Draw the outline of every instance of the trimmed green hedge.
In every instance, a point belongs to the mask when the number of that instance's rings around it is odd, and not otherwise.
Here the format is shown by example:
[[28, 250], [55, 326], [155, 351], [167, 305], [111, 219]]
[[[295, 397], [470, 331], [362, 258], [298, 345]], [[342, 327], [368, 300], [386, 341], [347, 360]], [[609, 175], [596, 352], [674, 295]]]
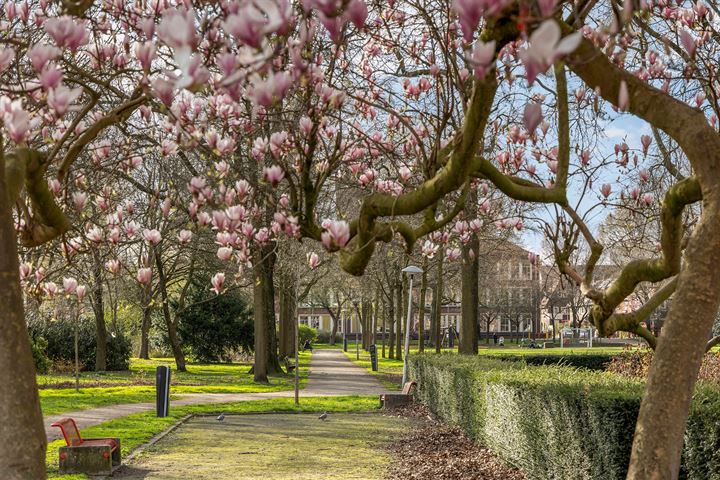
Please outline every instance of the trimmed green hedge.
[[586, 368], [592, 370], [606, 370], [609, 365], [616, 354], [572, 354], [568, 355], [558, 354], [545, 354], [539, 353], [519, 356], [517, 355], [497, 355], [496, 358], [506, 361], [523, 361], [529, 365], [533, 365], [537, 366], [544, 365], [560, 365], [574, 367]]
[[[642, 382], [607, 373], [560, 366], [529, 366], [523, 363], [469, 356], [424, 354], [410, 357], [410, 378], [418, 382], [417, 396], [439, 417], [449, 423], [459, 425], [474, 439], [490, 447], [510, 463], [524, 469], [532, 479], [587, 479], [608, 480], [625, 478], [643, 386]], [[702, 480], [720, 480], [720, 401], [718, 391], [703, 386], [698, 389], [688, 425], [683, 460], [683, 478]]]

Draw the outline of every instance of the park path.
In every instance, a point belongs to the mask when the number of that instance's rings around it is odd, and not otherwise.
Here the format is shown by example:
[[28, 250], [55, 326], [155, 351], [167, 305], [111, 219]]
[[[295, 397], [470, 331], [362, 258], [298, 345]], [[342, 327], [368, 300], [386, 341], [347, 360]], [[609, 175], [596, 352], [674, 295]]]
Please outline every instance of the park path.
[[[379, 395], [387, 391], [378, 380], [364, 369], [354, 364], [339, 350], [328, 349], [326, 350], [314, 350], [311, 358], [309, 375], [306, 387], [301, 392], [301, 397], [315, 397], [361, 395]], [[155, 403], [133, 403], [94, 408], [44, 417], [47, 440], [53, 441], [62, 437], [59, 429], [51, 427], [52, 423], [64, 417], [74, 418], [80, 429], [100, 424], [110, 420], [127, 416], [136, 413], [155, 409]], [[171, 407], [203, 404], [224, 403], [294, 397], [294, 390], [277, 392], [255, 393], [223, 393], [177, 394], [178, 398], [171, 401]]]

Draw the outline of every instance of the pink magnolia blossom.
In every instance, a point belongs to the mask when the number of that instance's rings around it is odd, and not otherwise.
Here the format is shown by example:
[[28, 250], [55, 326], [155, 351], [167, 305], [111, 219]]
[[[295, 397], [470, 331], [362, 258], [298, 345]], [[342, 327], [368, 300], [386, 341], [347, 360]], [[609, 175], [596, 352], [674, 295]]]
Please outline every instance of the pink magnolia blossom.
[[606, 198], [608, 198], [611, 192], [611, 185], [606, 183], [601, 186], [601, 191], [602, 195]]
[[153, 245], [157, 245], [162, 239], [162, 235], [158, 230], [154, 229], [144, 229], [142, 235], [144, 240]]
[[100, 243], [104, 240], [104, 236], [101, 228], [94, 226], [86, 233], [86, 237], [91, 241], [96, 243]]
[[532, 135], [543, 118], [541, 105], [539, 103], [531, 102], [525, 106], [523, 117], [525, 127], [528, 133]]
[[463, 35], [466, 42], [471, 42], [474, 36], [475, 31], [477, 28], [484, 11], [485, 1], [471, 0], [454, 0], [452, 7], [458, 15], [459, 20]]
[[641, 138], [641, 142], [644, 154], [647, 155], [649, 147], [650, 146], [652, 142], [652, 138], [648, 135], [642, 135]]
[[53, 60], [60, 56], [62, 52], [60, 49], [51, 45], [37, 44], [27, 51], [27, 55], [32, 65], [36, 72], [40, 72], [50, 60]]
[[620, 84], [618, 95], [618, 100], [617, 107], [619, 111], [626, 111], [629, 106], [629, 95], [628, 88], [626, 83], [623, 79]]
[[30, 117], [27, 111], [25, 111], [20, 100], [10, 101], [9, 97], [0, 96], [0, 117], [9, 136], [12, 141], [19, 144], [25, 141], [28, 137], [30, 126]]
[[648, 170], [645, 169], [641, 169], [639, 173], [639, 177], [641, 182], [644, 183], [648, 181], [650, 177], [650, 174]]
[[312, 252], [307, 254], [307, 259], [310, 269], [315, 269], [319, 264], [319, 256], [314, 252]]
[[225, 274], [220, 272], [214, 275], [211, 280], [212, 287], [213, 291], [218, 295], [222, 292], [225, 281]]
[[145, 72], [149, 72], [151, 67], [151, 63], [155, 56], [155, 47], [154, 43], [149, 41], [142, 44], [138, 43], [135, 49], [135, 54], [138, 61]]
[[458, 248], [452, 248], [447, 250], [447, 259], [450, 261], [455, 261], [460, 258], [461, 254], [461, 250]]
[[519, 56], [525, 66], [527, 78], [529, 84], [533, 83], [538, 74], [543, 73], [556, 61], [566, 55], [573, 52], [578, 46], [582, 38], [582, 32], [576, 32], [561, 39], [561, 32], [559, 27], [554, 20], [546, 20], [532, 33], [529, 39], [529, 45], [526, 49], [519, 51]]
[[56, 283], [52, 282], [46, 282], [43, 286], [43, 290], [50, 298], [54, 297], [57, 293], [58, 291], [58, 287]]
[[16, 53], [13, 48], [4, 48], [0, 47], [0, 73], [6, 70], [10, 65], [14, 59]]
[[134, 238], [137, 234], [139, 231], [140, 226], [134, 221], [130, 221], [126, 223], [125, 227], [125, 231], [126, 235], [130, 238]]
[[233, 249], [229, 247], [220, 247], [217, 251], [217, 258], [221, 260], [222, 261], [227, 261], [231, 259], [232, 257]]
[[412, 173], [410, 169], [406, 166], [403, 166], [398, 169], [398, 174], [400, 178], [404, 181], [406, 181], [411, 177]]
[[88, 198], [86, 192], [75, 192], [72, 194], [72, 198], [75, 209], [79, 212], [85, 208]]
[[25, 280], [31, 275], [32, 271], [32, 264], [25, 262], [21, 264], [20, 263], [19, 270], [20, 279], [24, 281]]
[[54, 110], [59, 118], [69, 111], [71, 102], [72, 103], [79, 97], [82, 92], [82, 88], [69, 89], [63, 85], [59, 85], [51, 90], [50, 91], [47, 100], [48, 106]]
[[82, 23], [78, 23], [70, 16], [65, 15], [60, 17], [47, 19], [44, 23], [45, 29], [59, 47], [66, 47], [74, 52], [81, 46], [87, 44], [89, 40], [86, 26]]
[[471, 55], [467, 59], [468, 63], [472, 66], [476, 77], [481, 80], [484, 79], [494, 63], [495, 59], [495, 52], [496, 42], [493, 41], [485, 43], [478, 39], [472, 51]]
[[277, 165], [272, 166], [263, 168], [263, 177], [264, 181], [269, 182], [272, 186], [276, 186], [284, 177], [284, 172], [281, 167]]
[[583, 166], [587, 166], [588, 165], [590, 161], [591, 155], [589, 150], [586, 149], [581, 152], [581, 162]]
[[339, 221], [329, 221], [323, 222], [323, 228], [325, 228], [321, 235], [321, 239], [322, 243], [327, 250], [331, 250], [344, 247], [349, 240], [350, 234], [350, 229], [348, 223], [341, 220]]
[[63, 280], [63, 288], [66, 295], [71, 295], [75, 293], [78, 286], [78, 282], [75, 278], [71, 277], [65, 277]]
[[253, 103], [258, 106], [268, 107], [284, 98], [285, 95], [292, 84], [292, 80], [288, 72], [283, 72], [275, 73], [271, 72], [267, 77], [263, 78], [257, 75], [252, 76], [252, 85], [249, 89], [248, 93]]
[[137, 273], [136, 277], [137, 281], [141, 284], [147, 284], [151, 281], [152, 275], [152, 269], [150, 268], [144, 267], [146, 268], [140, 268]]
[[182, 49], [186, 50], [188, 55], [190, 51], [196, 47], [199, 40], [197, 32], [195, 12], [191, 10], [168, 8], [163, 14], [162, 19], [157, 28], [158, 37], [167, 45], [175, 50]]
[[46, 91], [53, 91], [60, 86], [63, 78], [63, 74], [62, 70], [57, 67], [58, 66], [51, 62], [46, 65], [41, 72], [38, 78], [42, 87]]
[[172, 105], [175, 95], [174, 84], [164, 79], [160, 78], [156, 78], [152, 83], [152, 94], [164, 104], [168, 107]]
[[182, 244], [186, 244], [190, 242], [192, 238], [193, 234], [190, 230], [181, 230], [178, 234], [178, 239]]
[[423, 245], [421, 251], [422, 255], [430, 259], [433, 259], [439, 248], [439, 245], [436, 244], [429, 240], [426, 240]]
[[686, 29], [684, 27], [680, 33], [680, 43], [690, 57], [694, 57], [696, 52], [697, 44], [695, 39], [691, 33]]
[[85, 298], [87, 293], [87, 287], [84, 285], [79, 285], [76, 290], [76, 295], [79, 302], [83, 302]]
[[654, 201], [654, 197], [652, 193], [644, 193], [642, 197], [642, 202], [647, 206], [651, 205]]
[[106, 269], [111, 273], [113, 274], [117, 274], [120, 270], [121, 266], [121, 262], [117, 259], [109, 259], [105, 264]]

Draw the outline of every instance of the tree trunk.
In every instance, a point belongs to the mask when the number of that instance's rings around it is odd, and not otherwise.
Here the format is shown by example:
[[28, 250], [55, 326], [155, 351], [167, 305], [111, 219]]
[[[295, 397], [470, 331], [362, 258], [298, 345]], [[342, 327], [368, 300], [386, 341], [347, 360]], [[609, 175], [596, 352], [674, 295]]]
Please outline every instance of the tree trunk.
[[291, 358], [295, 356], [295, 331], [297, 327], [297, 320], [296, 309], [297, 299], [296, 280], [293, 275], [285, 274], [282, 278], [282, 284], [279, 294], [279, 333], [280, 337], [279, 342], [280, 356]]
[[92, 298], [92, 305], [94, 313], [96, 325], [96, 354], [95, 371], [106, 371], [107, 347], [107, 331], [105, 321], [105, 315], [103, 297], [103, 265], [97, 249], [93, 249], [93, 278], [94, 284]]
[[408, 281], [404, 280], [400, 284], [399, 282], [397, 289], [397, 298], [396, 341], [396, 360], [403, 360], [403, 330], [404, 320], [406, 317], [406, 303], [404, 294], [407, 289], [406, 285]]
[[389, 347], [388, 358], [395, 359], [395, 338], [396, 334], [395, 330], [396, 326], [396, 317], [395, 288], [390, 287], [390, 298], [388, 304], [388, 317], [390, 321], [389, 330], [389, 337], [388, 341]]
[[274, 267], [276, 254], [272, 245], [267, 245], [255, 249], [253, 266], [254, 284], [254, 317], [255, 355], [253, 371], [255, 382], [268, 383], [268, 375], [282, 373], [277, 357], [277, 347], [274, 294]]
[[[382, 325], [381, 329], [382, 333], [381, 332], [382, 354], [382, 358], [386, 358], [386, 328], [387, 310], [387, 306], [383, 301], [382, 306]], [[379, 304], [378, 307], [379, 309]]]
[[186, 366], [186, 361], [182, 350], [177, 332], [177, 324], [173, 319], [170, 311], [166, 280], [164, 273], [161, 257], [160, 253], [156, 249], [154, 253], [155, 260], [158, 276], [158, 285], [162, 300], [162, 310], [167, 330], [168, 337], [175, 361], [177, 370], [181, 372], [187, 371]]
[[720, 256], [720, 209], [716, 190], [712, 198], [710, 192], [704, 192], [704, 211], [685, 252], [683, 269], [679, 275], [678, 286], [663, 327], [649, 372], [648, 378], [637, 422], [627, 478], [634, 480], [648, 479], [669, 480], [678, 478], [686, 423], [696, 380], [718, 307], [719, 299], [720, 271], [717, 267]]
[[478, 354], [478, 317], [479, 295], [478, 291], [479, 269], [479, 259], [478, 255], [479, 243], [477, 236], [473, 234], [470, 241], [463, 248], [463, 263], [461, 268], [462, 276], [461, 282], [462, 286], [461, 313], [461, 329], [459, 347], [459, 353], [464, 354]]
[[142, 297], [142, 312], [143, 314], [141, 328], [141, 343], [139, 357], [142, 359], [149, 359], [149, 333], [151, 326], [152, 319], [151, 292], [152, 287], [149, 282], [147, 285], [143, 286]]
[[423, 261], [423, 271], [421, 279], [421, 283], [420, 296], [418, 308], [418, 350], [420, 353], [424, 352], [425, 338], [425, 307], [427, 287], [427, 276], [428, 262], [426, 256]]
[[444, 257], [445, 251], [444, 246], [441, 246], [438, 253], [437, 272], [433, 303], [434, 303], [432, 324], [431, 326], [434, 346], [436, 353], [440, 353], [442, 348], [441, 333], [442, 296], [443, 294], [443, 277]]
[[335, 338], [337, 334], [338, 330], [338, 319], [335, 315], [331, 316], [331, 333], [329, 341], [330, 346], [331, 345], [335, 345]]
[[0, 471], [3, 479], [11, 480], [46, 479], [45, 455], [46, 451], [46, 440], [36, 381], [36, 375], [25, 318], [23, 300], [20, 284], [18, 258], [16, 248], [16, 236], [10, 203], [8, 197], [2, 148], [0, 148], [0, 301], [3, 311], [0, 321], [0, 383], [0, 418], [2, 422], [2, 433], [5, 439], [0, 450]]

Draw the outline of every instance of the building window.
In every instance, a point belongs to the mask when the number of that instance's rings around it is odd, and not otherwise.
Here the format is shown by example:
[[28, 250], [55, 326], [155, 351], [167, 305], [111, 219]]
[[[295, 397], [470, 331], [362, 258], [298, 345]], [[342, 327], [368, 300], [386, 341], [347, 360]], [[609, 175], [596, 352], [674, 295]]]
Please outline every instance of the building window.
[[531, 268], [530, 264], [524, 263], [522, 265], [521, 263], [522, 278], [525, 279], [531, 279]]

